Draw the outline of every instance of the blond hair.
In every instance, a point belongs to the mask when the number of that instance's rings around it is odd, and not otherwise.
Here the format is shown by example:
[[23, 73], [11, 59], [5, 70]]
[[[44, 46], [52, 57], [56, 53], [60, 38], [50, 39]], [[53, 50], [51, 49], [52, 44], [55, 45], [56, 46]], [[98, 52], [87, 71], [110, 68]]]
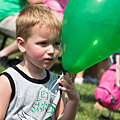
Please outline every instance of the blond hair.
[[49, 28], [51, 29], [49, 30], [60, 32], [62, 31], [62, 23], [61, 19], [55, 11], [49, 8], [44, 5], [40, 4], [33, 4], [29, 5], [22, 9], [19, 13], [19, 15], [17, 19], [16, 20], [16, 37], [21, 37], [25, 39], [26, 41], [31, 35], [31, 29], [34, 25], [39, 24], [41, 26], [45, 26]]

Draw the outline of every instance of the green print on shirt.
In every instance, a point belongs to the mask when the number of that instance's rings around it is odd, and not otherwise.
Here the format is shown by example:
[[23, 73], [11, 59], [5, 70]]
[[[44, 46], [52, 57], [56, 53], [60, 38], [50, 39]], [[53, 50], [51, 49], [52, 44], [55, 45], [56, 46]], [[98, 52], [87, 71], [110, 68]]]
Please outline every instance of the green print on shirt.
[[51, 118], [47, 118], [49, 119], [45, 119], [48, 120], [53, 120]]
[[[27, 114], [22, 110], [21, 110], [18, 115], [18, 116], [20, 119], [21, 120], [38, 120], [34, 118]], [[48, 120], [52, 120], [50, 116], [49, 118], [45, 119]]]
[[49, 103], [52, 103], [54, 95], [54, 94], [49, 91], [50, 92], [48, 92], [44, 90], [41, 91], [38, 92], [38, 93], [36, 102], [32, 105], [32, 109], [30, 110], [34, 113], [35, 112], [42, 112], [47, 110], [47, 113], [51, 113], [52, 114], [54, 110], [54, 106], [53, 108], [52, 104]]

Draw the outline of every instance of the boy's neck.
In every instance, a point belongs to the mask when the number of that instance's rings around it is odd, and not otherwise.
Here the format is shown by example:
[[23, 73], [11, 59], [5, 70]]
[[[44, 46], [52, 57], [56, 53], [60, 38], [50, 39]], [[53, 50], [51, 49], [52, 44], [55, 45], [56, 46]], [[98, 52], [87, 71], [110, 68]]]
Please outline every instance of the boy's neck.
[[45, 69], [33, 68], [23, 65], [21, 64], [23, 63], [21, 63], [17, 65], [18, 68], [30, 77], [32, 78], [39, 79], [44, 79], [45, 78], [47, 74], [46, 75], [46, 70]]

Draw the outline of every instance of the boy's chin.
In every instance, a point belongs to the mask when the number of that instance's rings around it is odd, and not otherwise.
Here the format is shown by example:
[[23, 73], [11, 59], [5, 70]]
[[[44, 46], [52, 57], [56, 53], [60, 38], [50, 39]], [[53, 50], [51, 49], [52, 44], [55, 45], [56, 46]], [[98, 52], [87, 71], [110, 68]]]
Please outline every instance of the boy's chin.
[[53, 65], [50, 65], [45, 67], [43, 68], [49, 70], [51, 69]]

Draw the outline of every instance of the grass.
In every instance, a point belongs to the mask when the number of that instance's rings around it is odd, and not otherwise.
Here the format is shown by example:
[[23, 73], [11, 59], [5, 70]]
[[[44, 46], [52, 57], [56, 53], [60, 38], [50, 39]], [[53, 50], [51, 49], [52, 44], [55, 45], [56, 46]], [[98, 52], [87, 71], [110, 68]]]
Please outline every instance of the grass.
[[[77, 113], [75, 120], [99, 120], [98, 117], [98, 116], [102, 114], [106, 116], [108, 115], [108, 111], [109, 110], [105, 109], [101, 111], [96, 109], [94, 109], [94, 105], [96, 101], [95, 102], [94, 95], [94, 91], [97, 86], [89, 83], [84, 83], [81, 85], [75, 84], [78, 91], [80, 95], [80, 99]], [[58, 76], [60, 72], [62, 69], [63, 71], [63, 69], [59, 61], [56, 61], [55, 65], [52, 67], [51, 71], [57, 74]], [[112, 120], [120, 120], [120, 114], [118, 113], [112, 112], [110, 118]], [[14, 41], [12, 39], [8, 39], [6, 45], [10, 44], [10, 43]], [[10, 56], [11, 57], [15, 57], [15, 56], [20, 54], [20, 52], [16, 53]], [[4, 70], [6, 69], [4, 68], [0, 68], [0, 73]], [[2, 38], [0, 35], [0, 43]]]

